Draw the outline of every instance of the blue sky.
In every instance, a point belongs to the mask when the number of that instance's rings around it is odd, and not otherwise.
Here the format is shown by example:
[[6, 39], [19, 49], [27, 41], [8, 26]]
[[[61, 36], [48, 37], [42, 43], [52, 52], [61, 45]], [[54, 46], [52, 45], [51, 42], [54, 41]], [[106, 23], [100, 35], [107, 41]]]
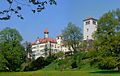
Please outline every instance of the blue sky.
[[[51, 6], [47, 5], [45, 10], [40, 13], [32, 14], [32, 12], [28, 9], [23, 8], [23, 10], [21, 11], [25, 19], [23, 20], [21, 20], [15, 16], [11, 20], [7, 21], [0, 21], [0, 30], [6, 27], [16, 28], [21, 34], [23, 37], [24, 41], [28, 41], [32, 42], [36, 40], [37, 37], [43, 37], [43, 32], [46, 27], [49, 29], [50, 35], [48, 35], [52, 38], [53, 38], [57, 37], [55, 36], [61, 33], [61, 30], [65, 28], [69, 22], [71, 22], [75, 24], [81, 28], [82, 30], [83, 25], [83, 21], [86, 17], [90, 16], [95, 18], [97, 19], [104, 14], [104, 13], [114, 9], [120, 8], [120, 1], [118, 0], [57, 0], [57, 5], [55, 5]], [[6, 5], [2, 5], [1, 7], [7, 7]]]

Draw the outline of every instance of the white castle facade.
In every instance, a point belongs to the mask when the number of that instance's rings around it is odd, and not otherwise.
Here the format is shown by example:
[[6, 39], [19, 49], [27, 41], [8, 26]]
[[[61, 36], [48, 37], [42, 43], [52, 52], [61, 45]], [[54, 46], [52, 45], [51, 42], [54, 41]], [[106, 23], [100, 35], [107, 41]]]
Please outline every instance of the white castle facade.
[[[44, 38], [37, 38], [35, 42], [32, 43], [32, 54], [34, 57], [34, 59], [38, 59], [36, 58], [43, 56], [41, 57], [46, 57], [47, 55], [56, 53], [60, 51], [65, 52], [63, 53], [71, 51], [70, 49], [63, 44], [63, 39], [62, 35], [57, 36], [56, 39], [49, 38], [49, 32], [47, 28], [44, 30]], [[97, 30], [97, 19], [91, 18], [93, 17], [89, 17], [84, 20], [83, 21], [84, 26], [83, 27], [83, 40], [85, 41], [89, 41], [94, 40], [93, 35], [92, 37], [93, 33]]]
[[32, 54], [34, 58], [34, 59], [38, 59], [37, 58], [42, 56], [43, 57], [50, 55], [48, 54], [53, 54], [58, 52], [63, 51], [64, 53], [70, 51], [68, 48], [69, 47], [66, 47], [63, 43], [63, 39], [62, 35], [57, 36], [56, 39], [49, 38], [49, 32], [47, 28], [44, 30], [44, 38], [40, 38], [36, 39], [36, 41], [32, 43]]

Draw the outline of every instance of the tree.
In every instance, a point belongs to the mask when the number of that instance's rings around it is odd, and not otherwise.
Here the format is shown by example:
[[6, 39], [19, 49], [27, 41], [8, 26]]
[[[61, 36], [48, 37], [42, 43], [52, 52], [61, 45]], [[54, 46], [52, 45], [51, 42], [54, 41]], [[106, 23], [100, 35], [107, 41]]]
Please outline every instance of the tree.
[[25, 47], [26, 57], [26, 61], [28, 62], [32, 60], [33, 58], [31, 46], [31, 43], [27, 41], [26, 40], [24, 44], [23, 42], [24, 49]]
[[[1, 31], [0, 31], [0, 53], [1, 55], [0, 55], [0, 60], [4, 61], [2, 62], [2, 64], [0, 63], [0, 66], [2, 66], [2, 69], [0, 69], [1, 71], [18, 71], [20, 67], [21, 64], [25, 61], [25, 50], [24, 50], [24, 47], [21, 45], [22, 37], [19, 32], [16, 29], [6, 28]], [[4, 66], [2, 66], [3, 64]]]
[[42, 57], [37, 58], [36, 60], [32, 61], [31, 66], [32, 64], [32, 69], [35, 70], [41, 69], [41, 68], [45, 67], [45, 59]]
[[44, 68], [46, 66], [46, 62], [44, 58], [45, 57], [41, 57], [37, 58], [38, 59], [31, 61], [33, 62], [28, 63], [23, 70], [26, 71], [33, 71]]
[[22, 12], [20, 12], [24, 6], [25, 7], [30, 8], [33, 13], [40, 12], [45, 9], [45, 5], [49, 3], [50, 5], [55, 4], [56, 6], [56, 1], [54, 0], [2, 0], [4, 1], [0, 3], [2, 6], [2, 3], [4, 3], [3, 6], [4, 4], [8, 7], [6, 8], [4, 8], [0, 10], [0, 20], [9, 20], [11, 18], [12, 14], [17, 14], [15, 15], [21, 19], [23, 19], [22, 13], [21, 15], [20, 13]]
[[7, 69], [6, 65], [7, 61], [1, 53], [0, 54], [0, 71], [5, 71]]
[[51, 54], [53, 55], [48, 55], [45, 59], [45, 66], [46, 66], [53, 62], [53, 61], [57, 59], [58, 58], [54, 55], [56, 54]]
[[64, 40], [64, 44], [68, 46], [68, 47], [73, 49], [70, 49], [74, 51], [74, 53], [78, 51], [78, 48], [80, 44], [80, 41], [82, 41], [82, 34], [80, 28], [74, 24], [72, 24], [71, 22], [67, 24], [69, 25], [65, 28], [64, 29], [62, 32], [62, 33]]
[[58, 63], [60, 71], [63, 71], [64, 69], [65, 60], [63, 59], [62, 59], [58, 61]]
[[55, 54], [55, 56], [59, 59], [64, 59], [65, 55], [64, 52], [61, 51]]
[[97, 66], [102, 69], [110, 69], [118, 67], [119, 72], [120, 70], [120, 37], [119, 39], [120, 35], [120, 9], [118, 9], [114, 11], [109, 11], [109, 12], [104, 14], [98, 21], [98, 25], [97, 30], [95, 33], [94, 37], [95, 37], [94, 43], [94, 47], [97, 51], [96, 50], [97, 54], [96, 57], [93, 58], [92, 61], [93, 62], [97, 63]]

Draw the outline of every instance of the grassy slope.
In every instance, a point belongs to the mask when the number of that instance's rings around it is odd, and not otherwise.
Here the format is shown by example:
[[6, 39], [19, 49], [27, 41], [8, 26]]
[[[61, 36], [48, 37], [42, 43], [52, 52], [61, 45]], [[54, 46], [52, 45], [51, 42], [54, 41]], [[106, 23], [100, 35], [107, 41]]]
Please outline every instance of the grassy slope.
[[[120, 76], [120, 73], [116, 72], [106, 71], [99, 71], [99, 69], [91, 67], [90, 66], [89, 64], [83, 65], [80, 70], [76, 69], [67, 69], [67, 71], [61, 71], [63, 72], [59, 71], [58, 65], [56, 62], [54, 62], [52, 63], [44, 68], [44, 69], [36, 71], [28, 72], [0, 72], [0, 76]], [[54, 71], [57, 69], [58, 71]]]
[[106, 72], [107, 73], [103, 72], [95, 72], [91, 71], [93, 72], [89, 71], [61, 71], [63, 72], [59, 71], [37, 71], [33, 72], [10, 72], [12, 73], [8, 72], [2, 72], [1, 71], [0, 76], [120, 76], [120, 73], [113, 73], [111, 72], [112, 73], [108, 72], [110, 73]]
[[[82, 71], [86, 71], [87, 69], [87, 71], [91, 70], [89, 71], [93, 70], [97, 70], [95, 71], [100, 70], [94, 67], [91, 67], [90, 64], [84, 64], [86, 65], [82, 65], [81, 69], [72, 69], [68, 68], [64, 70], [68, 71], [75, 70], [76, 71], [80, 71], [78, 70]], [[59, 71], [60, 70], [58, 64], [55, 62], [52, 63], [41, 70], [46, 71], [52, 70], [53, 71], [58, 70]]]
[[53, 71], [58, 70], [58, 64], [55, 62], [54, 62], [50, 64], [41, 70], [45, 71], [49, 71], [52, 70]]

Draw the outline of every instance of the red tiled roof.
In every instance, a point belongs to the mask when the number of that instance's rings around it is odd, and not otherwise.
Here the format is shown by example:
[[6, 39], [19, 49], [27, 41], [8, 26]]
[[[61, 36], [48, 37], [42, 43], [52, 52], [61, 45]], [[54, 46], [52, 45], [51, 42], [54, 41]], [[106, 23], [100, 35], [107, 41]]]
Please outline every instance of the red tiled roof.
[[[57, 41], [51, 38], [40, 38], [38, 39], [40, 43], [51, 42], [52, 43], [56, 43]], [[32, 45], [35, 45], [37, 42], [38, 41], [34, 42], [33, 41]]]
[[30, 43], [33, 45], [34, 45], [37, 43], [35, 42]]
[[47, 27], [44, 31], [44, 32], [48, 33], [48, 29]]

